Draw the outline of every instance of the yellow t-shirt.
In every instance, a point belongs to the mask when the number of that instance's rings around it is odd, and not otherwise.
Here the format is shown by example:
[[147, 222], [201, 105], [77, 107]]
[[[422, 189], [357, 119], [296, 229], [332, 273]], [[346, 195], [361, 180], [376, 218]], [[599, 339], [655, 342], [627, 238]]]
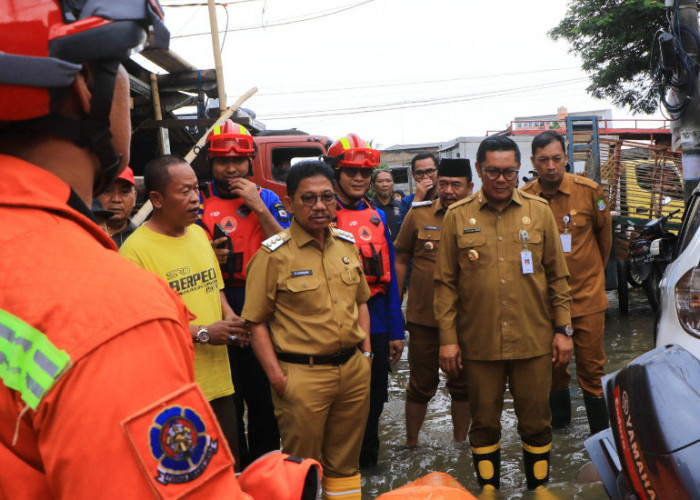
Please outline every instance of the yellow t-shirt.
[[[178, 293], [188, 308], [197, 317], [189, 324], [208, 325], [222, 319], [220, 292], [224, 285], [217, 260], [206, 234], [199, 226], [193, 225], [189, 226], [185, 235], [181, 237], [173, 237], [157, 233], [142, 224], [121, 246], [119, 252], [142, 268], [152, 271], [167, 282], [170, 287]], [[209, 401], [234, 393], [226, 345], [195, 344], [195, 378]]]

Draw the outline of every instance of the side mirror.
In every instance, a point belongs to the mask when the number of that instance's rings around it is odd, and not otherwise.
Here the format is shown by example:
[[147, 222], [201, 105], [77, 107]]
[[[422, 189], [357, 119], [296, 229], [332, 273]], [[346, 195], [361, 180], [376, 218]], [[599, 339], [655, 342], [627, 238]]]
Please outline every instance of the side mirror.
[[652, 241], [650, 245], [649, 253], [656, 261], [667, 262], [671, 262], [672, 250], [672, 246], [667, 238], [660, 238]]

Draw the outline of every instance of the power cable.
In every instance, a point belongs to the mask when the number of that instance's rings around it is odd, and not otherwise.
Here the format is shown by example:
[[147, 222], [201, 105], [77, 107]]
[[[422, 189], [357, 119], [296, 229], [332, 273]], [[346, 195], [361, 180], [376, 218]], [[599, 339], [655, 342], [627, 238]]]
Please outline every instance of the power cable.
[[258, 97], [263, 97], [311, 93], [321, 93], [338, 91], [368, 89], [373, 88], [395, 87], [421, 85], [425, 84], [440, 83], [459, 81], [480, 79], [519, 75], [533, 74], [560, 71], [579, 68], [577, 65], [571, 67], [557, 68], [542, 70], [504, 73], [488, 75], [482, 75], [463, 77], [456, 77], [439, 79], [387, 82], [364, 84], [353, 86], [313, 89], [308, 89], [270, 92], [257, 94]]
[[[231, 28], [227, 30], [228, 32], [245, 31], [264, 28], [275, 27], [294, 24], [308, 21], [331, 16], [336, 14], [362, 6], [375, 1], [376, 0], [364, 0], [359, 2], [334, 9], [330, 9], [325, 11], [320, 11], [307, 17], [299, 18], [292, 18], [282, 19], [278, 21], [267, 24], [263, 24], [251, 26], [247, 26], [238, 28]], [[196, 33], [181, 35], [171, 36], [171, 39], [192, 37], [201, 36], [209, 36], [212, 32], [206, 32]]]
[[445, 104], [510, 95], [588, 81], [587, 77], [579, 78], [509, 89], [505, 89], [477, 94], [420, 99], [375, 105], [359, 106], [322, 110], [283, 113], [267, 116], [259, 116], [261, 120], [306, 118], [328, 116], [335, 114], [344, 115], [368, 113]]

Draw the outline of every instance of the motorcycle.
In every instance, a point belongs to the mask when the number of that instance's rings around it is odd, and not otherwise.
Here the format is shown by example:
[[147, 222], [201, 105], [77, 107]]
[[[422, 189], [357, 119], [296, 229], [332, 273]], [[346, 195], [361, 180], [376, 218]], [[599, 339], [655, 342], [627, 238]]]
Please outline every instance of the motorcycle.
[[665, 226], [668, 221], [681, 210], [679, 209], [668, 214], [650, 221], [643, 226], [630, 244], [630, 267], [629, 274], [637, 284], [641, 284], [650, 305], [655, 312], [659, 310], [660, 296], [659, 283], [666, 267], [672, 260], [676, 235], [667, 230]]
[[604, 395], [611, 427], [588, 438], [584, 444], [611, 500], [637, 500], [660, 499], [690, 500], [700, 498], [700, 477], [697, 472], [700, 468], [700, 428], [697, 424], [697, 416], [700, 409], [700, 361], [682, 347], [676, 345], [657, 348], [642, 355], [617, 372], [603, 378]]

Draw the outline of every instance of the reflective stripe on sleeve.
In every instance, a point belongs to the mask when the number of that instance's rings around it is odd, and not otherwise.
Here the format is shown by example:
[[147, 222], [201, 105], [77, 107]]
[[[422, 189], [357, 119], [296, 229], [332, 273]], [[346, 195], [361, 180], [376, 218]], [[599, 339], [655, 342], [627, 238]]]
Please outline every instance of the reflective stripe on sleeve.
[[70, 363], [70, 355], [54, 346], [44, 334], [18, 318], [0, 309], [0, 378], [8, 388], [18, 391], [26, 404], [32, 409], [36, 409], [43, 398]]

